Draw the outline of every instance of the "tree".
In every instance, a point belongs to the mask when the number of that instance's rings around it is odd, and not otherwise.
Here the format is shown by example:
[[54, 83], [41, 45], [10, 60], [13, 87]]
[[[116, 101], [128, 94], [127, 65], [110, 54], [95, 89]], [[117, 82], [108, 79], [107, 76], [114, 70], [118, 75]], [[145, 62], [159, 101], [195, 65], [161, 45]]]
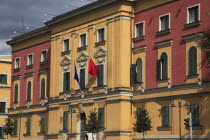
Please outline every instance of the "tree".
[[94, 134], [98, 133], [101, 127], [100, 126], [100, 120], [99, 122], [100, 118], [100, 113], [98, 117], [98, 112], [97, 114], [96, 109], [93, 110], [95, 111], [90, 111], [90, 115], [87, 117], [89, 117], [88, 124], [87, 123], [86, 128], [87, 132], [88, 132], [92, 133], [92, 140], [93, 138], [94, 140], [93, 135]]
[[12, 119], [11, 118], [7, 118], [5, 121], [6, 123], [3, 129], [3, 130], [5, 134], [6, 136], [7, 134], [7, 138], [8, 140], [8, 135], [12, 135], [14, 128], [14, 123]]
[[151, 124], [151, 119], [149, 115], [149, 114], [146, 109], [141, 109], [137, 111], [137, 117], [135, 125], [134, 123], [135, 128], [134, 128], [136, 132], [142, 133], [143, 131], [143, 140], [144, 140], [144, 132], [150, 131], [152, 127]]
[[205, 32], [198, 33], [199, 39], [197, 40], [198, 46], [199, 47], [205, 52], [208, 59], [208, 62], [210, 62], [210, 32], [208, 31], [203, 31]]

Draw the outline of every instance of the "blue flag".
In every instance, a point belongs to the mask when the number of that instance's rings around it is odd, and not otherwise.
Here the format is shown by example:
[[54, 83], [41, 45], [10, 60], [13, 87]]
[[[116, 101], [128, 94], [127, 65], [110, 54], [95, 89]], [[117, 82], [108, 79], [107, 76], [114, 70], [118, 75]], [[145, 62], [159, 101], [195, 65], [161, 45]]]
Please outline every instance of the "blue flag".
[[76, 66], [74, 62], [75, 72], [74, 79], [77, 81], [80, 86], [80, 81], [78, 76]]

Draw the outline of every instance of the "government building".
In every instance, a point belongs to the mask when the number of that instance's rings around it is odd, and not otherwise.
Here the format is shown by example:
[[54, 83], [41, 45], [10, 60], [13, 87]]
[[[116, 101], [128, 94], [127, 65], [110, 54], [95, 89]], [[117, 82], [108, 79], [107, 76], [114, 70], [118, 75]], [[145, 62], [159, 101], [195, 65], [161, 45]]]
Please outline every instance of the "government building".
[[[116, 140], [163, 140], [190, 140], [190, 128], [185, 126], [184, 121], [192, 113], [192, 127], [193, 139], [200, 140], [210, 140], [210, 122], [207, 118], [210, 114], [210, 58], [198, 45], [201, 33], [210, 31], [210, 19], [209, 0], [98, 0], [89, 4], [52, 18], [52, 20], [45, 22], [45, 26], [13, 38], [6, 43], [12, 47], [12, 65], [10, 106], [7, 113], [14, 121], [14, 131], [8, 140]], [[135, 132], [134, 124], [137, 117], [137, 112], [141, 109], [146, 109], [151, 117], [152, 129], [144, 133], [144, 138], [142, 133]], [[100, 115], [100, 132], [96, 134], [89, 133], [85, 129], [89, 119], [89, 113], [95, 109]], [[90, 59], [99, 67], [98, 75], [94, 77], [88, 73]], [[75, 78], [75, 73], [78, 73], [79, 83]]]

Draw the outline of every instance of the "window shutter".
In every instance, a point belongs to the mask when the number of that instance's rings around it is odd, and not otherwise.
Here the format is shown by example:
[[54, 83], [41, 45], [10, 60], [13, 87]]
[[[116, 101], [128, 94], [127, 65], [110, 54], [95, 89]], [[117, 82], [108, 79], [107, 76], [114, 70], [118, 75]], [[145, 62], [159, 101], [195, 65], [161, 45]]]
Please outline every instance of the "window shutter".
[[28, 82], [27, 91], [27, 101], [30, 101], [31, 99], [31, 82]]
[[138, 83], [142, 82], [142, 59], [140, 58], [138, 58], [136, 64], [136, 76], [137, 74], [136, 79], [137, 84]]
[[136, 79], [136, 64], [132, 64], [131, 67], [131, 72], [130, 76], [131, 74], [130, 81], [131, 79], [131, 84], [135, 83]]
[[157, 64], [156, 68], [157, 72], [156, 70], [157, 75], [156, 73], [157, 79], [157, 81], [161, 79], [161, 73], [160, 75], [161, 69], [160, 70], [161, 65], [161, 61], [159, 60], [157, 60], [156, 66]]
[[45, 132], [45, 121], [46, 121], [44, 117], [42, 117], [41, 120], [41, 127], [40, 132], [43, 133]]
[[63, 114], [63, 130], [68, 130], [68, 114], [69, 113], [65, 112]]
[[13, 134], [16, 135], [17, 135], [17, 130], [18, 124], [18, 120], [14, 120], [14, 125]]
[[98, 112], [99, 124], [101, 128], [104, 128], [104, 108], [98, 108]]
[[41, 98], [45, 98], [45, 80], [44, 77], [41, 81]]
[[26, 133], [29, 134], [30, 134], [30, 129], [31, 125], [30, 127], [31, 123], [31, 119], [27, 119], [27, 128]]
[[15, 88], [15, 93], [14, 102], [17, 103], [18, 101], [18, 85], [16, 83]]
[[85, 89], [85, 69], [80, 69], [80, 87], [81, 89]]
[[67, 81], [66, 78], [67, 80], [66, 73], [63, 73], [63, 91], [65, 92], [67, 87], [67, 83], [65, 82]]
[[7, 75], [5, 73], [4, 78], [4, 84], [7, 84]]
[[165, 54], [162, 60], [162, 79], [165, 80], [168, 78], [168, 60], [166, 55]]
[[70, 89], [70, 72], [67, 72], [66, 75], [66, 91], [69, 91]]
[[98, 86], [103, 86], [104, 84], [104, 65], [100, 65], [99, 68], [97, 80], [98, 82]]

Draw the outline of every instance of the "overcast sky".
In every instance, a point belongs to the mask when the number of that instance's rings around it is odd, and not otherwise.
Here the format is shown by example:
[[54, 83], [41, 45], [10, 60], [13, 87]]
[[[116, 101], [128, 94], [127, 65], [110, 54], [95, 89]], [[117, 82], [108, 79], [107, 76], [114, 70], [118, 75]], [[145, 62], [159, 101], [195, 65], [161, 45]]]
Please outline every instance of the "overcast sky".
[[[11, 54], [11, 47], [7, 45], [6, 44], [5, 42], [9, 40], [13, 37], [21, 34], [23, 31], [22, 16], [24, 17], [25, 31], [26, 32], [33, 30], [40, 27], [44, 26], [44, 21], [49, 20], [53, 17], [51, 16], [45, 16], [45, 12], [46, 13], [54, 15], [57, 15], [70, 11], [74, 9], [74, 7], [71, 7], [65, 8], [66, 5], [70, 5], [78, 7], [84, 5], [96, 0], [83, 0], [83, 2], [80, 1], [82, 0], [0, 0], [0, 55], [3, 54]], [[13, 31], [17, 31], [16, 35]], [[29, 26], [29, 29], [26, 29], [27, 26]]]

